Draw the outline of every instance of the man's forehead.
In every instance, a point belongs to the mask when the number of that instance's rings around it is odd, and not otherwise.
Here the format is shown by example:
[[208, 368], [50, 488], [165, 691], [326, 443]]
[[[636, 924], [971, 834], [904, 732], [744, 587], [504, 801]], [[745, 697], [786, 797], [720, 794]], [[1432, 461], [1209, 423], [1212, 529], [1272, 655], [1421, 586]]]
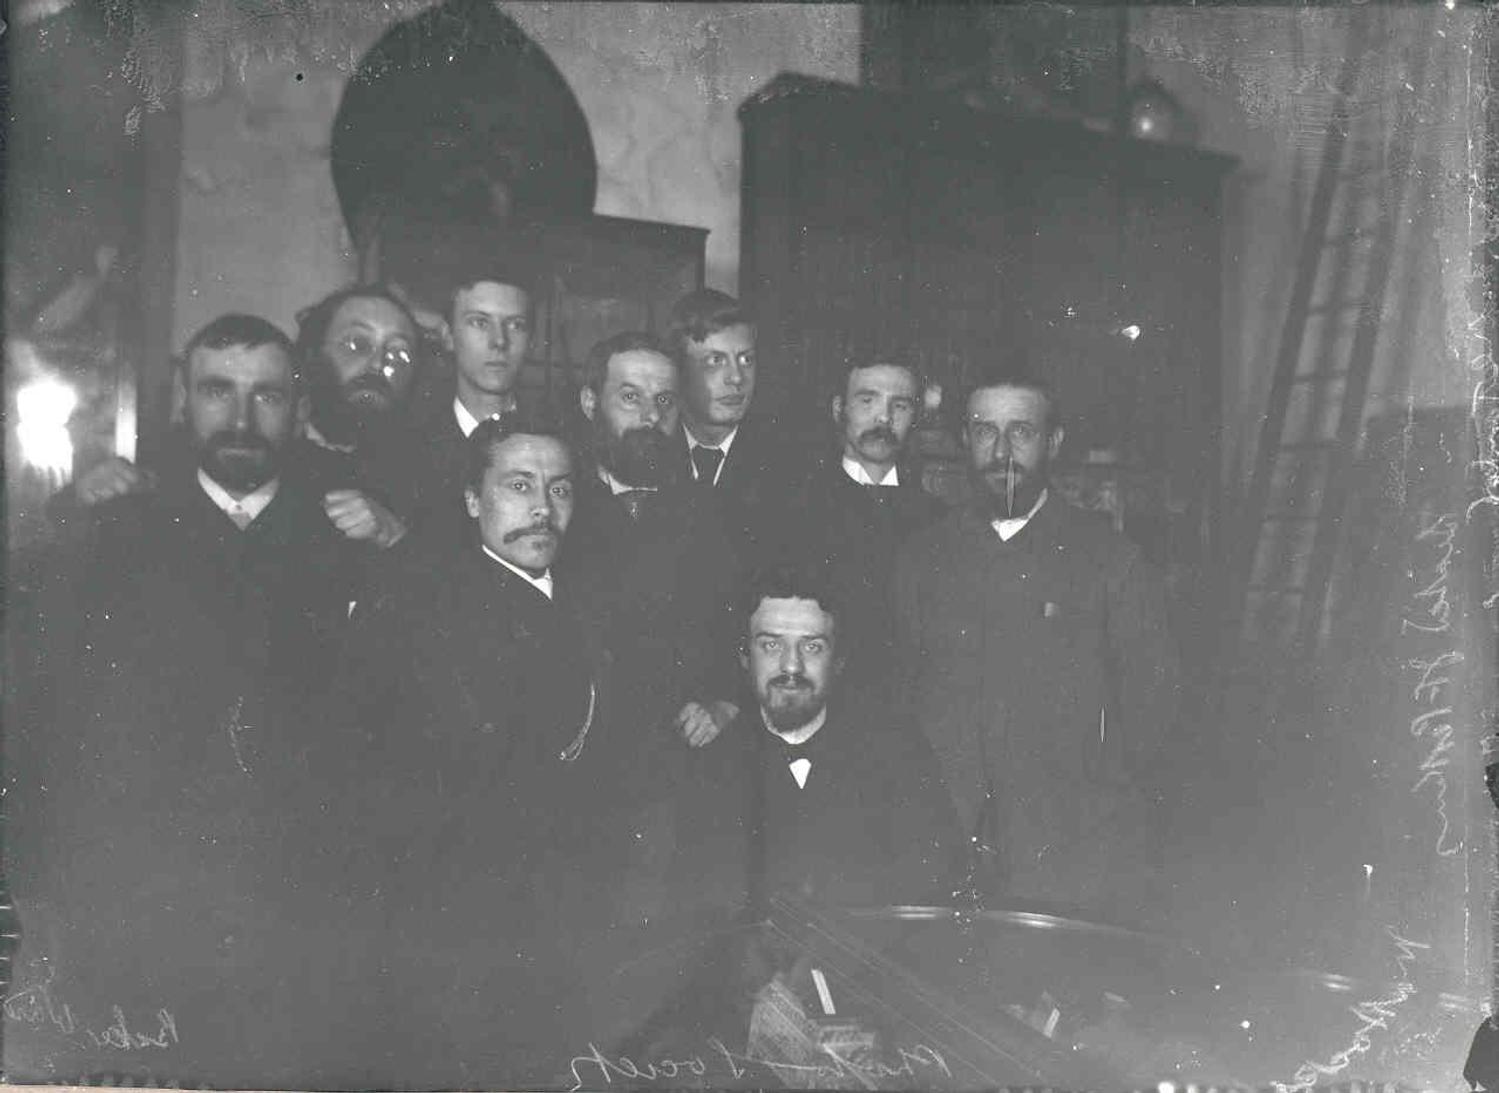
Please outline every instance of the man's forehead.
[[894, 392], [914, 394], [916, 387], [915, 377], [907, 367], [895, 364], [877, 363], [850, 370], [848, 388], [850, 393], [866, 390], [882, 392]]
[[818, 602], [810, 599], [765, 597], [761, 600], [750, 621], [751, 633], [811, 635], [825, 635], [833, 630], [833, 619]]
[[1039, 422], [1045, 419], [1047, 411], [1047, 398], [1041, 393], [1028, 388], [1005, 385], [978, 389], [969, 397], [968, 416], [974, 420], [1022, 419]]
[[736, 323], [705, 335], [702, 340], [688, 339], [688, 345], [701, 352], [720, 351], [731, 352], [754, 346], [755, 334], [753, 327], [746, 323]]
[[607, 368], [607, 378], [621, 385], [627, 384], [657, 388], [675, 388], [677, 384], [677, 369], [670, 359], [652, 350], [628, 350], [611, 356]]
[[515, 434], [503, 440], [492, 449], [488, 473], [496, 475], [508, 475], [522, 473], [549, 478], [567, 477], [571, 472], [571, 458], [567, 446], [555, 438], [528, 434]]
[[282, 346], [269, 343], [252, 347], [238, 345], [216, 348], [201, 346], [195, 349], [189, 357], [189, 376], [195, 379], [210, 377], [240, 379], [262, 382], [291, 383], [293, 370], [290, 358]]
[[397, 330], [414, 335], [411, 325], [400, 308], [392, 302], [380, 297], [353, 297], [344, 301], [336, 310], [330, 322], [330, 329], [357, 325], [363, 325], [384, 330]]
[[529, 309], [529, 293], [518, 285], [484, 279], [462, 289], [456, 295], [456, 305], [459, 310], [475, 310], [509, 314], [522, 313]]

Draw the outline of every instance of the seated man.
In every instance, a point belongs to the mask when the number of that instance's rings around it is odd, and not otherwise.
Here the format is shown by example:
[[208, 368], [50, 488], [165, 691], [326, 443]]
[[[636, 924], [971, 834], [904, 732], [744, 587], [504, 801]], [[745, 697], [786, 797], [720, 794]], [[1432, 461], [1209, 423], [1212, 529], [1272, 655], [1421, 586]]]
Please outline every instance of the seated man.
[[758, 703], [725, 732], [723, 742], [701, 754], [688, 779], [703, 795], [691, 814], [702, 817], [678, 861], [679, 877], [701, 876], [698, 889], [716, 896], [747, 889], [752, 906], [779, 892], [842, 905], [949, 902], [956, 829], [934, 759], [919, 731], [890, 723], [884, 711], [839, 685], [843, 661], [839, 610], [823, 581], [788, 568], [760, 575], [746, 600], [746, 626], [740, 657]]
[[[336, 532], [298, 462], [294, 435], [306, 409], [287, 336], [261, 318], [227, 314], [192, 337], [175, 373], [174, 412], [183, 427], [156, 485], [74, 513], [68, 538], [23, 627], [31, 657], [6, 695], [7, 871], [25, 937], [13, 986], [21, 990], [45, 980], [80, 1029], [110, 1027], [113, 1013], [160, 1040], [172, 1024], [173, 1049], [152, 1062], [159, 1078], [232, 1085], [252, 1081], [271, 1014], [249, 1002], [256, 988], [289, 971], [279, 939], [278, 831], [295, 806], [297, 775], [284, 722], [325, 684], [356, 590], [360, 546]], [[57, 1065], [41, 1075], [119, 1072], [122, 1055], [101, 1043], [45, 1025], [7, 1028], [9, 1072], [26, 1074], [26, 1059], [52, 1057]]]

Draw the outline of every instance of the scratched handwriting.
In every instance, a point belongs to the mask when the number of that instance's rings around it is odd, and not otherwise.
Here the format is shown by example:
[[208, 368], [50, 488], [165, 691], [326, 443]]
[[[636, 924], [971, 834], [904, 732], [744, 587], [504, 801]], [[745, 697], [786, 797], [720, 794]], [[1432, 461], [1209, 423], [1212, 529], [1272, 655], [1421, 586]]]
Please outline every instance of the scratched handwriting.
[[1434, 540], [1438, 555], [1432, 567], [1432, 577], [1429, 583], [1411, 595], [1424, 620], [1419, 622], [1406, 618], [1401, 620], [1401, 635], [1413, 630], [1424, 633], [1444, 633], [1450, 630], [1452, 609], [1449, 593], [1449, 581], [1452, 559], [1456, 551], [1456, 539], [1458, 524], [1455, 514], [1447, 513], [1438, 517], [1416, 534], [1417, 543]]
[[589, 1079], [612, 1085], [616, 1078], [631, 1081], [669, 1080], [688, 1075], [703, 1077], [711, 1072], [722, 1073], [738, 1081], [758, 1068], [768, 1070], [782, 1081], [796, 1078], [827, 1082], [845, 1079], [917, 1078], [920, 1073], [934, 1070], [949, 1078], [953, 1075], [941, 1053], [926, 1045], [898, 1049], [895, 1061], [856, 1061], [841, 1054], [834, 1045], [820, 1045], [819, 1049], [826, 1058], [809, 1063], [790, 1063], [735, 1053], [716, 1037], [707, 1041], [707, 1051], [680, 1058], [665, 1058], [639, 1063], [625, 1056], [610, 1058], [591, 1042], [587, 1053], [570, 1059], [571, 1091], [581, 1090]]
[[1274, 1082], [1276, 1093], [1306, 1093], [1322, 1083], [1318, 1079], [1336, 1075], [1349, 1067], [1357, 1056], [1365, 1054], [1372, 1048], [1374, 1030], [1387, 1030], [1396, 1010], [1417, 992], [1410, 978], [1410, 964], [1417, 958], [1417, 950], [1428, 950], [1431, 945], [1410, 941], [1400, 936], [1389, 926], [1386, 930], [1399, 952], [1396, 958], [1400, 979], [1387, 996], [1361, 1001], [1349, 1009], [1360, 1023], [1349, 1046], [1333, 1055], [1325, 1062], [1308, 1061], [1298, 1068], [1291, 1083]]
[[[1409, 735], [1430, 745], [1419, 764], [1410, 793], [1432, 792], [1439, 826], [1435, 849], [1440, 856], [1454, 856], [1463, 849], [1463, 839], [1454, 837], [1448, 810], [1448, 783], [1446, 769], [1452, 760], [1456, 731], [1451, 719], [1454, 707], [1445, 693], [1453, 681], [1452, 669], [1466, 658], [1455, 648], [1426, 659], [1418, 658], [1407, 661], [1405, 667], [1418, 675], [1411, 694], [1417, 708], [1409, 724]], [[1425, 522], [1414, 537], [1418, 544], [1428, 544], [1435, 557], [1410, 574], [1417, 588], [1411, 593], [1409, 608], [1401, 620], [1401, 634], [1439, 635], [1451, 633], [1453, 606], [1450, 590], [1450, 576], [1457, 545], [1458, 519], [1455, 513], [1444, 513]]]
[[144, 1031], [128, 1024], [123, 1008], [117, 1005], [110, 1007], [112, 1022], [101, 1029], [80, 1024], [68, 1004], [54, 999], [47, 984], [42, 983], [17, 992], [4, 998], [3, 1009], [6, 1019], [33, 1026], [49, 1026], [69, 1037], [94, 1047], [124, 1050], [166, 1049], [180, 1042], [174, 1015], [166, 1009], [158, 1009]]

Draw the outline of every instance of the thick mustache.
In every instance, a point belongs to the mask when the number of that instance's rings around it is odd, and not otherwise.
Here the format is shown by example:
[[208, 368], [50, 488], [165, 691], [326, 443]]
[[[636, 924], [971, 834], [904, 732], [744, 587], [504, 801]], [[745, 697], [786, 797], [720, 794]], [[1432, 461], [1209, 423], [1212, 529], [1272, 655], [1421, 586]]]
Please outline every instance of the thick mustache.
[[548, 523], [529, 526], [514, 530], [505, 534], [501, 540], [506, 544], [527, 536], [537, 534], [547, 534], [553, 537], [560, 537], [560, 531], [553, 525]]
[[890, 427], [876, 426], [862, 432], [859, 437], [860, 441], [882, 440], [893, 446], [899, 445], [899, 439]]
[[366, 372], [346, 383], [343, 388], [346, 398], [361, 391], [369, 391], [381, 394], [389, 398], [394, 398], [394, 389], [384, 377], [376, 373]]
[[212, 436], [207, 443], [211, 451], [220, 452], [226, 449], [242, 449], [268, 453], [272, 450], [270, 444], [258, 434], [246, 432], [221, 432]]
[[781, 673], [770, 680], [770, 686], [777, 686], [801, 689], [809, 689], [812, 685], [807, 677], [793, 673]]

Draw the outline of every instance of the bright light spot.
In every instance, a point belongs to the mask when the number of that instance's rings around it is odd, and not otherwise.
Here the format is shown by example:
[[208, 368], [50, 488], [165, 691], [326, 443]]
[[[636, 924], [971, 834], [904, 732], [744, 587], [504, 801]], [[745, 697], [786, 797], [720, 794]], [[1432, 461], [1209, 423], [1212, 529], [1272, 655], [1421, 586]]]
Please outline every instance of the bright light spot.
[[1251, 1027], [1251, 1023], [1248, 1019], [1241, 1021], [1240, 1026], [1243, 1029], [1247, 1030]]
[[1450, 11], [1455, 10], [1456, 4], [1456, 0], [1444, 0], [1444, 5], [1446, 9]]
[[1131, 324], [1122, 328], [1119, 332], [1122, 336], [1131, 341], [1135, 341], [1141, 336], [1142, 330], [1140, 326], [1136, 324]]
[[72, 475], [73, 447], [67, 424], [78, 402], [77, 391], [60, 381], [50, 378], [41, 378], [28, 383], [16, 392], [18, 418], [17, 437], [25, 463], [50, 477], [65, 482]]
[[1157, 1089], [1158, 1093], [1176, 1093], [1176, 1088], [1173, 1082], [1167, 1081], [1163, 1081], [1158, 1084]]
[[1221, 984], [1215, 984], [1214, 986], [1214, 990], [1216, 991], [1220, 991], [1221, 989]]

